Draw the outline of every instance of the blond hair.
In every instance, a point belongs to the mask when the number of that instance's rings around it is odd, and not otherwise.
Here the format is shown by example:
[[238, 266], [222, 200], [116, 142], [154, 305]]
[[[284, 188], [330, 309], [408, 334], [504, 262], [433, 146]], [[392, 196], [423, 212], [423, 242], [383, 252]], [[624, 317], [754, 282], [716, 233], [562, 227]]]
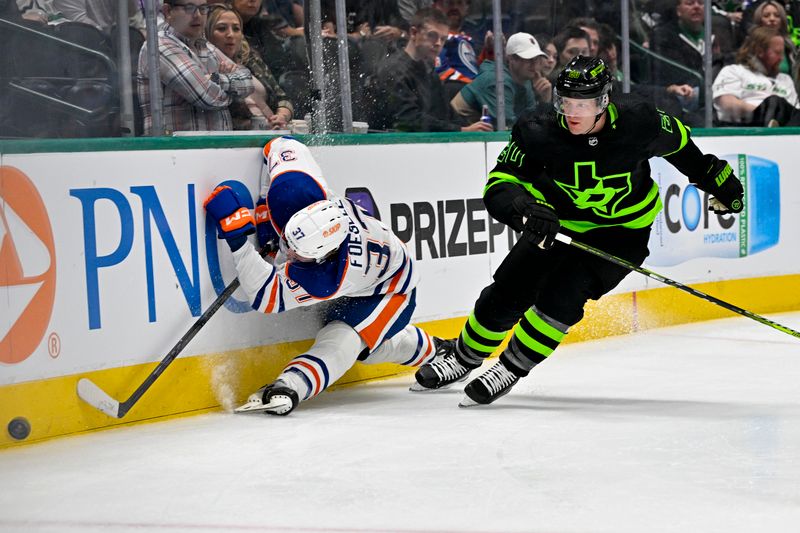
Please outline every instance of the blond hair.
[[[238, 20], [242, 31], [244, 25], [240, 14], [227, 4], [217, 3], [213, 4], [209, 4], [211, 8], [208, 15], [205, 30], [206, 39], [210, 39], [214, 28], [220, 17], [225, 13], [233, 13]], [[233, 60], [238, 63], [242, 63], [249, 54], [249, 47], [243, 35], [242, 41], [242, 45]]]
[[753, 20], [756, 26], [757, 27], [761, 26], [763, 13], [766, 7], [771, 5], [776, 8], [779, 18], [782, 20], [778, 30], [781, 36], [784, 36], [788, 35], [788, 20], [786, 11], [783, 5], [774, 0], [768, 0], [758, 6], [754, 11], [753, 16]]

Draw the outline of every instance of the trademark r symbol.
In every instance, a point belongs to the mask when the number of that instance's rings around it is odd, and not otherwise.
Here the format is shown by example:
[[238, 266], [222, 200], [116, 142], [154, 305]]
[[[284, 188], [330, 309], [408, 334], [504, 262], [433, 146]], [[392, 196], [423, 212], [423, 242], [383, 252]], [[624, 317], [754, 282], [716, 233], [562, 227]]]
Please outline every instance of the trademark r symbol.
[[48, 351], [51, 358], [56, 358], [59, 356], [61, 349], [61, 343], [60, 338], [57, 333], [54, 332], [49, 335], [47, 343], [48, 347]]

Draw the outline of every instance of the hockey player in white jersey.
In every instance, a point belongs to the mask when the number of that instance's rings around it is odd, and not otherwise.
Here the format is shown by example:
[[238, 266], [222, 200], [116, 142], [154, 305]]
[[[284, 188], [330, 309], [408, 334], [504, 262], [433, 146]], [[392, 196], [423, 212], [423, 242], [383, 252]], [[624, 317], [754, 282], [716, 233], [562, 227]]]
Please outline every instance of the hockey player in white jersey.
[[[320, 172], [314, 177], [312, 166], [317, 168], [306, 147], [293, 139], [280, 142], [283, 158], [275, 145], [264, 151], [279, 159], [274, 168], [284, 166], [283, 172], [272, 172], [265, 203], [270, 224], [280, 242], [280, 249], [274, 265], [262, 258], [246, 237], [255, 231], [255, 219], [236, 193], [228, 187], [217, 187], [204, 204], [209, 216], [218, 221], [219, 236], [229, 243], [242, 287], [256, 310], [265, 313], [275, 313], [336, 299], [327, 312], [325, 323], [311, 348], [291, 361], [274, 382], [259, 389], [237, 411], [263, 411], [270, 414], [287, 415], [301, 402], [316, 396], [337, 380], [358, 360], [368, 364], [389, 362], [416, 367], [453, 348], [451, 342], [433, 338], [409, 322], [415, 307], [418, 272], [405, 244], [380, 221], [370, 216], [349, 199], [337, 197], [329, 192]], [[299, 203], [307, 204], [289, 216], [289, 211]]]

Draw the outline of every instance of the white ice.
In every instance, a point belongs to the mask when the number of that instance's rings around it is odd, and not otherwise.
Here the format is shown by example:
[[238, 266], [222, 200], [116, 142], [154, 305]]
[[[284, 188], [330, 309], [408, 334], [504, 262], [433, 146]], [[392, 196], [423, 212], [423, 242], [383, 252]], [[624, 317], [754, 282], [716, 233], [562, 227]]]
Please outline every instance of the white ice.
[[[564, 346], [493, 406], [458, 409], [461, 390], [415, 394], [407, 391], [412, 376], [328, 392], [298, 408], [289, 418], [216, 413], [98, 432], [0, 452], [0, 531], [175, 532], [534, 532], [553, 533], [584, 532], [797, 532], [800, 528], [800, 340], [745, 318], [734, 318]], [[800, 312], [769, 317], [794, 329], [800, 329]]]

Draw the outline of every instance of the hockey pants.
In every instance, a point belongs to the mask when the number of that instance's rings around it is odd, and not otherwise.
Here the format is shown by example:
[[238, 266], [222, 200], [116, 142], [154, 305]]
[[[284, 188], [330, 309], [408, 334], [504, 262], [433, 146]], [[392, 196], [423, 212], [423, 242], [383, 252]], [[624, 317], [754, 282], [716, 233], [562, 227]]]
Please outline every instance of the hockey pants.
[[[461, 362], [470, 367], [477, 367], [500, 346], [510, 328], [514, 328], [513, 336], [500, 358], [508, 368], [520, 376], [524, 376], [536, 365], [552, 353], [564, 338], [569, 328], [583, 318], [585, 303], [591, 299], [596, 300], [616, 287], [630, 271], [624, 268], [571, 246], [558, 242], [549, 251], [530, 244], [523, 236], [515, 245], [494, 274], [494, 282], [482, 291], [469, 318], [461, 332], [457, 346], [457, 353]], [[566, 233], [580, 241], [622, 258], [639, 266], [648, 255], [649, 227], [635, 230], [613, 227], [596, 229], [582, 234]]]

